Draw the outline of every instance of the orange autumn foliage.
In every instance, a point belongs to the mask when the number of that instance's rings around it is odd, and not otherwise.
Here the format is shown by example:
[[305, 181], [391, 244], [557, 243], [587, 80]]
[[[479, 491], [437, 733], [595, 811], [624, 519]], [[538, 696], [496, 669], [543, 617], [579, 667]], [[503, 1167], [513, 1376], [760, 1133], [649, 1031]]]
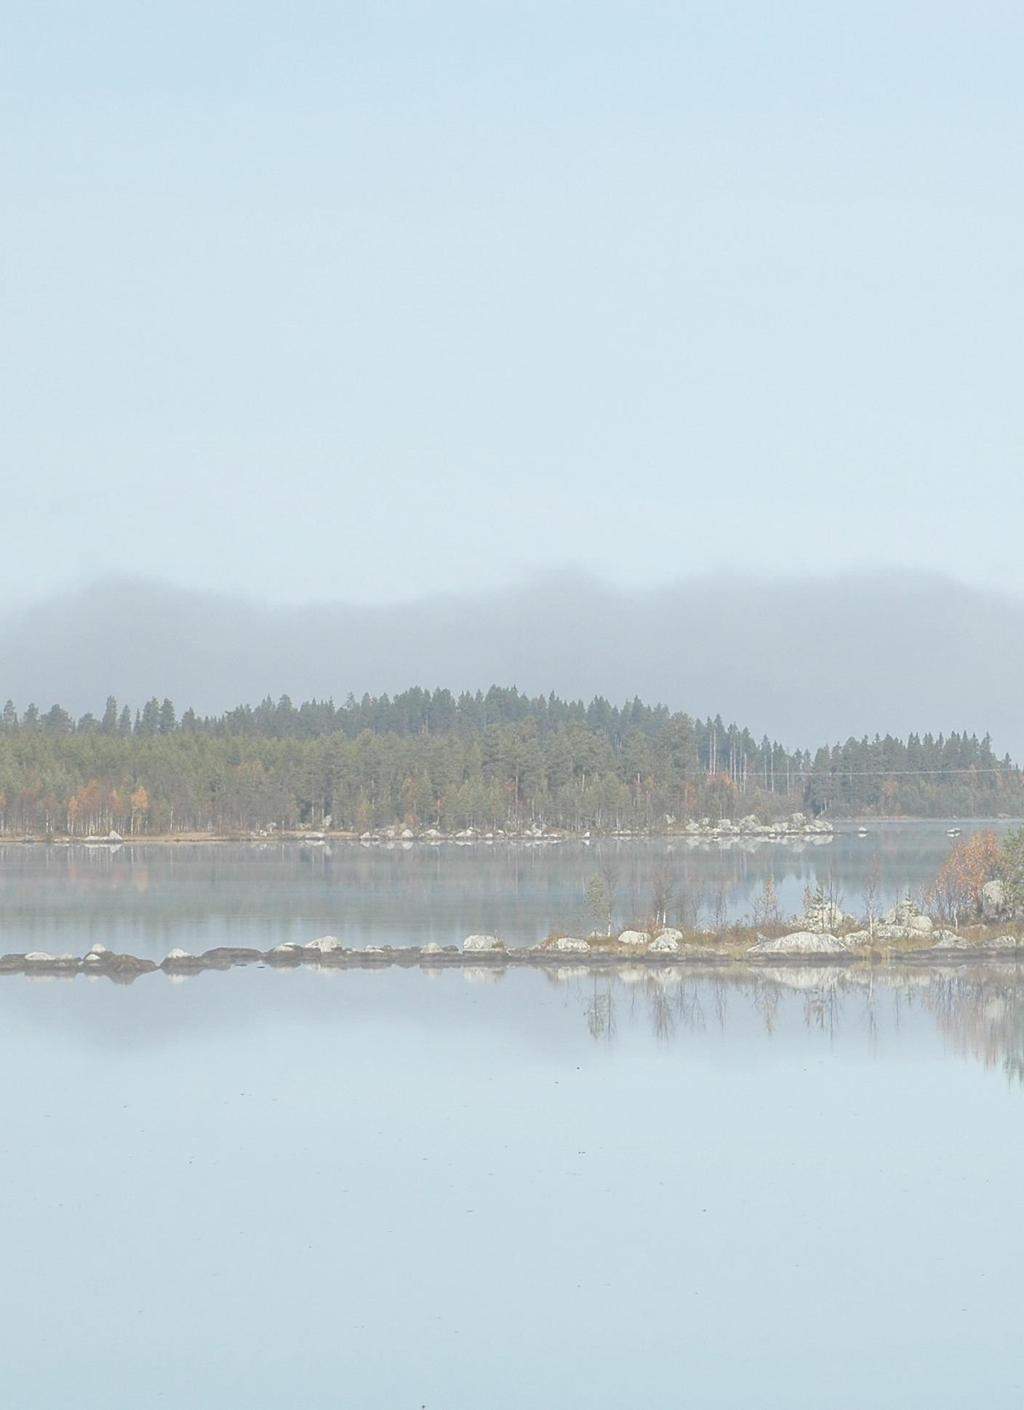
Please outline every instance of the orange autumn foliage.
[[980, 914], [983, 888], [996, 875], [1001, 852], [999, 839], [994, 832], [984, 831], [956, 842], [928, 893], [928, 901], [938, 909], [944, 918], [956, 924], [962, 916]]

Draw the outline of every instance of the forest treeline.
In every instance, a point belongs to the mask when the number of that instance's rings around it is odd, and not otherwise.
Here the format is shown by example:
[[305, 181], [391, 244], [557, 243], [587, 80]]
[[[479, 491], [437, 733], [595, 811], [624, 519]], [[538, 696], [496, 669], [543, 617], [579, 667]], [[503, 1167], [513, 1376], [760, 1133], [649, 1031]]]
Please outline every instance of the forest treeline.
[[47, 711], [7, 703], [0, 718], [0, 831], [8, 834], [230, 832], [323, 827], [360, 831], [390, 825], [444, 830], [545, 827], [574, 830], [657, 829], [691, 817], [736, 818], [753, 813], [771, 821], [795, 810], [824, 815], [975, 816], [1024, 813], [1024, 777], [1008, 757], [996, 758], [989, 738], [963, 733], [865, 738], [811, 751], [793, 750], [719, 718], [702, 720], [635, 700], [618, 706], [598, 697], [588, 703], [494, 687], [476, 694], [414, 688], [398, 695], [294, 704], [286, 697], [205, 717], [154, 698], [134, 713], [110, 697], [102, 714], [75, 719], [58, 704]]

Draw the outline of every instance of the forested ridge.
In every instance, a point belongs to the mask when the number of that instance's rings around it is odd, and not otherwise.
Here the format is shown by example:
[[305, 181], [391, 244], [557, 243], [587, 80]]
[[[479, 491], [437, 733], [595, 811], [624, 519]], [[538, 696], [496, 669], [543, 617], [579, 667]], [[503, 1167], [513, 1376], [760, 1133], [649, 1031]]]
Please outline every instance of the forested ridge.
[[513, 830], [534, 826], [573, 830], [660, 829], [691, 817], [736, 818], [753, 813], [771, 821], [797, 809], [825, 815], [962, 816], [1024, 813], [1024, 777], [1008, 757], [997, 759], [989, 738], [963, 733], [854, 739], [812, 751], [794, 750], [719, 718], [702, 720], [635, 700], [617, 706], [599, 697], [587, 703], [493, 687], [485, 692], [412, 689], [397, 695], [295, 704], [285, 697], [203, 718], [190, 709], [179, 717], [172, 701], [152, 699], [135, 714], [110, 697], [102, 714], [75, 719], [57, 704], [45, 712], [7, 702], [0, 720], [0, 831], [9, 834], [161, 834], [179, 831], [225, 833], [320, 827], [360, 831], [391, 825], [452, 831], [468, 827]]

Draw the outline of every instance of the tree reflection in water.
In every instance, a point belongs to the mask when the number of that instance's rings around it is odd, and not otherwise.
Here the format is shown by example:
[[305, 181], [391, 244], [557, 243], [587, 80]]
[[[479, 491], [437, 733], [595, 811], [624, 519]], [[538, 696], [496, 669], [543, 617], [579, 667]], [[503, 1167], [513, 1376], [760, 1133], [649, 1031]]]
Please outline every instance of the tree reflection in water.
[[947, 1044], [991, 1069], [1002, 1066], [1010, 1079], [1024, 1085], [1024, 967], [988, 961], [981, 964], [944, 967], [808, 966], [657, 967], [634, 965], [596, 974], [583, 967], [566, 967], [550, 973], [552, 983], [578, 988], [588, 1030], [595, 1041], [611, 1041], [618, 1031], [620, 1012], [631, 1024], [645, 1023], [659, 1041], [705, 1032], [710, 1019], [725, 1031], [732, 1014], [737, 1024], [755, 1019], [761, 1030], [771, 1037], [796, 1016], [806, 1029], [834, 1039], [843, 1031], [861, 1034], [875, 1045], [884, 1033], [897, 1032], [909, 1013], [928, 1015]]

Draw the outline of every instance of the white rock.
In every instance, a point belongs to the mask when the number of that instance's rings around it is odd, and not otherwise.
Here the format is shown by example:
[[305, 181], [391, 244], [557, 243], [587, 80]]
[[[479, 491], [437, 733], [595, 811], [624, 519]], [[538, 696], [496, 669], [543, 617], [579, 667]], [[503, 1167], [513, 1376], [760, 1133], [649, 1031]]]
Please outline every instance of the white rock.
[[1004, 883], [998, 879], [987, 882], [983, 887], [981, 895], [982, 913], [986, 920], [996, 920], [1006, 913], [1006, 896]]
[[933, 947], [939, 949], [972, 949], [971, 942], [951, 931], [944, 928], [934, 932], [932, 936]]
[[303, 948], [323, 953], [333, 952], [342, 948], [340, 941], [335, 936], [327, 935], [313, 940], [307, 943]]
[[560, 953], [576, 953], [580, 954], [589, 953], [591, 947], [587, 940], [580, 938], [560, 937], [553, 942], [551, 948]]
[[618, 942], [623, 945], [630, 946], [637, 946], [646, 945], [650, 942], [650, 937], [647, 933], [633, 930], [625, 930], [618, 937]]
[[655, 940], [667, 937], [681, 943], [684, 939], [683, 932], [676, 928], [670, 927], [665, 927], [658, 932]]
[[762, 939], [749, 949], [750, 954], [803, 954], [844, 953], [850, 948], [846, 942], [832, 935], [814, 931], [797, 931], [774, 940]]
[[56, 957], [46, 952], [30, 952], [24, 955], [24, 959], [27, 964], [46, 963], [52, 963]]
[[443, 947], [439, 944], [435, 942], [429, 942], [421, 947], [420, 952], [423, 955], [435, 955], [443, 952]]
[[657, 936], [650, 946], [650, 953], [678, 953], [680, 948], [680, 942], [673, 933], [666, 931]]
[[190, 959], [195, 957], [190, 953], [181, 948], [175, 947], [167, 954], [167, 959], [172, 960]]
[[90, 947], [89, 954], [99, 956], [105, 955], [110, 953], [107, 947], [99, 943], [97, 943]]
[[489, 935], [471, 935], [464, 940], [462, 950], [467, 953], [472, 953], [496, 951], [504, 949], [504, 943], [496, 937]]

